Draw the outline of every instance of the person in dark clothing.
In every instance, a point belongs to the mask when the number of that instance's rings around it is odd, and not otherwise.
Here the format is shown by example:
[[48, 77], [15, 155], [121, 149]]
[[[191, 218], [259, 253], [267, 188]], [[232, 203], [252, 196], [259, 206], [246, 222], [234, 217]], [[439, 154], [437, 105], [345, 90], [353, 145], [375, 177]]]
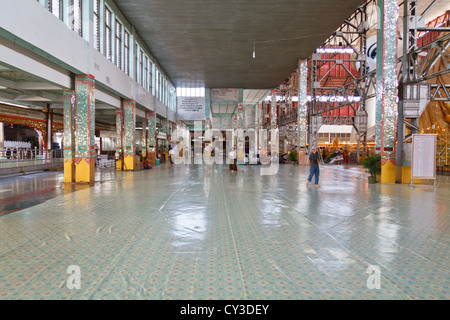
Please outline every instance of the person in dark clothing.
[[310, 166], [310, 174], [308, 178], [306, 183], [307, 185], [308, 186], [312, 179], [313, 175], [315, 176], [315, 187], [318, 188], [319, 186], [319, 173], [320, 175], [319, 166], [319, 156], [318, 149], [315, 145], [312, 149], [312, 151], [309, 156]]

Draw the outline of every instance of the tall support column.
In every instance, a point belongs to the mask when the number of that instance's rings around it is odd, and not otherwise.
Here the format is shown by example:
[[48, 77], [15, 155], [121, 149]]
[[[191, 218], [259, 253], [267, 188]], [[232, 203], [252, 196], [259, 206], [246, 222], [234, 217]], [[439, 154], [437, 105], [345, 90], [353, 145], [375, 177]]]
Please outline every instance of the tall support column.
[[271, 93], [272, 98], [270, 110], [271, 122], [270, 129], [275, 129], [275, 128], [277, 125], [277, 102], [276, 100], [277, 94], [276, 90], [272, 90]]
[[148, 149], [148, 143], [147, 145], [148, 137], [148, 120], [147, 116], [143, 119], [142, 120], [142, 142], [142, 155], [143, 157], [147, 157]]
[[307, 142], [307, 89], [307, 60], [299, 60], [298, 65], [298, 84], [297, 123], [297, 142], [299, 165], [306, 165], [307, 163], [306, 155], [307, 147], [306, 148]]
[[149, 164], [153, 166], [156, 165], [156, 156], [157, 152], [156, 147], [156, 113], [152, 111], [147, 113], [147, 121], [148, 127], [147, 142], [148, 154]]
[[77, 183], [93, 183], [95, 174], [95, 147], [94, 143], [95, 139], [95, 83], [95, 79], [93, 75], [75, 75], [75, 112], [76, 116], [75, 125], [75, 152], [76, 180]]
[[74, 130], [75, 96], [75, 92], [72, 90], [63, 90], [64, 116], [64, 132], [63, 141], [64, 163], [64, 183], [71, 183], [75, 182], [75, 139]]
[[51, 111], [50, 104], [47, 104], [47, 133], [46, 148], [48, 151], [52, 150], [53, 146], [53, 132], [52, 128], [53, 122], [53, 116]]
[[0, 122], [0, 150], [3, 150], [4, 148], [4, 126], [3, 122]]
[[123, 133], [124, 139], [124, 171], [133, 171], [136, 169], [135, 164], [136, 151], [135, 148], [135, 137], [136, 117], [135, 113], [136, 103], [134, 100], [124, 100], [123, 104], [124, 114], [124, 129]]
[[257, 105], [256, 112], [256, 124], [257, 142], [257, 149], [259, 150], [263, 149], [261, 147], [261, 140], [262, 138], [260, 133], [262, 128], [262, 118], [263, 114], [262, 109], [262, 103], [260, 103]]
[[123, 170], [124, 155], [123, 142], [123, 111], [121, 108], [117, 108], [116, 111], [116, 165], [116, 170], [121, 171]]
[[148, 126], [148, 137], [147, 135], [148, 140], [147, 144], [149, 149], [153, 152], [156, 151], [156, 139], [155, 135], [156, 127], [156, 113], [154, 112], [150, 112], [147, 114]]
[[238, 129], [236, 133], [237, 137], [237, 159], [238, 163], [244, 163], [245, 144], [244, 135], [245, 124], [244, 121], [244, 107], [241, 103], [238, 106]]
[[381, 183], [395, 183], [396, 159], [395, 153], [396, 133], [396, 126], [397, 106], [396, 102], [397, 94], [397, 76], [396, 72], [397, 52], [397, 33], [398, 5], [396, 0], [379, 0], [380, 18], [378, 31], [377, 48], [377, 81], [376, 102], [377, 106], [376, 111], [376, 149], [382, 156]]

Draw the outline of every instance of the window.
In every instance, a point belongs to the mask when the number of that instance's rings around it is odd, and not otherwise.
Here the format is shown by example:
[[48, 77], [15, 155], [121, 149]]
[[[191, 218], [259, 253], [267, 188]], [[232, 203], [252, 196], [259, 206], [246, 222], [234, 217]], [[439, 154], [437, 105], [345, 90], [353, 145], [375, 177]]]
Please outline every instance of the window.
[[188, 97], [204, 97], [205, 95], [205, 88], [191, 88], [177, 87], [176, 90], [176, 94], [177, 96]]
[[110, 60], [112, 59], [111, 52], [111, 11], [107, 8], [105, 6], [105, 54], [106, 58]]
[[72, 26], [72, 30], [76, 31], [81, 37], [82, 33], [82, 3], [81, 5], [82, 0], [71, 0], [71, 5], [73, 9], [72, 13], [73, 15]]
[[126, 74], [129, 75], [129, 34], [126, 30], [124, 33], [124, 69], [123, 69]]
[[144, 72], [144, 81], [143, 86], [147, 91], [148, 89], [148, 57], [146, 56], [145, 55]]
[[144, 75], [143, 62], [143, 52], [141, 49], [139, 52], [139, 68], [140, 72], [139, 81], [138, 83], [142, 85], [140, 86], [143, 86]]
[[149, 78], [148, 76], [149, 82], [148, 86], [150, 93], [152, 90], [152, 85], [153, 87], [152, 80], [152, 63], [150, 59], [149, 61]]
[[116, 26], [115, 35], [116, 33], [115, 40], [115, 62], [117, 67], [121, 69], [122, 69], [122, 59], [121, 55], [122, 43], [122, 25], [117, 19], [116, 21]]
[[96, 50], [100, 51], [100, 0], [94, 0], [94, 11], [93, 18], [94, 38], [94, 46]]
[[160, 70], [156, 69], [155, 78], [155, 95], [158, 99], [159, 95], [159, 71]]
[[136, 44], [135, 49], [135, 53], [134, 55], [135, 59], [134, 64], [135, 62], [135, 81], [138, 82], [139, 82], [139, 61], [138, 56], [139, 48], [138, 44]]
[[50, 12], [60, 19], [62, 19], [62, 0], [48, 0], [48, 8]]

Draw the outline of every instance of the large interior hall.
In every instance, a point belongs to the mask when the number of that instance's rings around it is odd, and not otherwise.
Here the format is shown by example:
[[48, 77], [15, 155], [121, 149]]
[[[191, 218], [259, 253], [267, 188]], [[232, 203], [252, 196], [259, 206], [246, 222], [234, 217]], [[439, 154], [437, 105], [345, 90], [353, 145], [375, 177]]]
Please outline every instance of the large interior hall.
[[339, 300], [450, 300], [450, 1], [440, 0], [283, 0], [276, 1], [122, 0], [0, 0], [0, 300], [175, 300], [193, 302], [166, 309], [176, 316], [228, 316], [241, 314], [275, 316], [275, 301]]

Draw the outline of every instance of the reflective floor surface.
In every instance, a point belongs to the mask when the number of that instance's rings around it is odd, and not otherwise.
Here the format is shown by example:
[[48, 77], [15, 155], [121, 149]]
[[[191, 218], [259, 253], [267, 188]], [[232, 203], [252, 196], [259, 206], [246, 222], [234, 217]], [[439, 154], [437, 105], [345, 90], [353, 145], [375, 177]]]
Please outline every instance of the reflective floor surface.
[[63, 185], [61, 173], [45, 173], [0, 179], [0, 299], [320, 299], [449, 299], [450, 191], [450, 176], [438, 176], [438, 187], [391, 184], [369, 185], [362, 168], [333, 165], [321, 167], [320, 189], [305, 186], [309, 168], [281, 164], [277, 175], [260, 175], [260, 166], [239, 166], [239, 173], [229, 173], [226, 166], [189, 165], [171, 168], [167, 165], [133, 173], [104, 170], [97, 172], [95, 186]]

